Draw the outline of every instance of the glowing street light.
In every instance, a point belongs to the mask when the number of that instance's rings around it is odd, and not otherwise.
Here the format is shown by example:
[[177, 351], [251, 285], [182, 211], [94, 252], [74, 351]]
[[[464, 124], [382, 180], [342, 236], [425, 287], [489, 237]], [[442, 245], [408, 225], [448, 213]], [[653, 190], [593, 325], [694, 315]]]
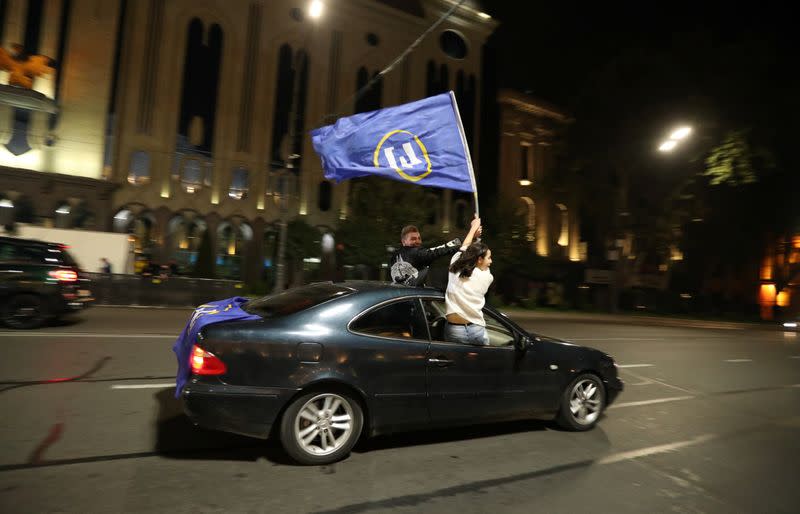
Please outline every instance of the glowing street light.
[[659, 151], [664, 152], [669, 152], [673, 150], [677, 145], [677, 141], [673, 140], [669, 140], [664, 142], [659, 146]]
[[676, 148], [679, 142], [687, 138], [692, 132], [692, 127], [688, 126], [684, 126], [678, 128], [671, 133], [668, 140], [662, 142], [659, 147], [659, 151], [664, 152], [669, 152]]
[[323, 7], [323, 2], [320, 0], [313, 0], [310, 5], [309, 12], [310, 17], [314, 19], [318, 19], [322, 15]]
[[678, 141], [684, 139], [690, 135], [692, 131], [692, 128], [688, 126], [684, 126], [676, 130], [670, 135], [670, 139]]

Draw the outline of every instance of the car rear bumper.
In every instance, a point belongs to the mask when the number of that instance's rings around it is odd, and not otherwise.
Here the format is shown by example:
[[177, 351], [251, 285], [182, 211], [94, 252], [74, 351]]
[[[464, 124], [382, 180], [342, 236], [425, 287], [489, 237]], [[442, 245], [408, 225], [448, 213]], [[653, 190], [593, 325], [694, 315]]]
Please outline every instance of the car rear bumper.
[[272, 388], [195, 383], [190, 382], [184, 389], [182, 395], [184, 411], [193, 423], [204, 428], [235, 433], [252, 437], [267, 438], [270, 434], [271, 428], [286, 403], [297, 391], [292, 389]]

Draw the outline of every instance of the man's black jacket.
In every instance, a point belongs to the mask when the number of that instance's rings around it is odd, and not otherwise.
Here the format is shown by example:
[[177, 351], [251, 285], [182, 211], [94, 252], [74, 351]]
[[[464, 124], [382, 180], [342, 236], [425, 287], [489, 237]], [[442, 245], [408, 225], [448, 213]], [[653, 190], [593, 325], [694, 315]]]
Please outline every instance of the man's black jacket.
[[394, 283], [416, 286], [423, 285], [432, 261], [440, 257], [451, 255], [457, 252], [461, 245], [461, 240], [457, 238], [439, 246], [430, 248], [403, 246], [395, 251], [389, 263], [391, 278]]

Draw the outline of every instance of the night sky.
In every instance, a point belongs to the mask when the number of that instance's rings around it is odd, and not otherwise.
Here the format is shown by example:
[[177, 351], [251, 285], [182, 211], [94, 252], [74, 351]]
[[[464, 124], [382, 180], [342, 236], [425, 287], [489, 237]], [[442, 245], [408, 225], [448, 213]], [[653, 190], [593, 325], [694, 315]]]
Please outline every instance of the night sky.
[[[561, 108], [576, 119], [570, 130], [570, 144], [586, 152], [589, 147], [631, 160], [651, 160], [654, 167], [674, 165], [676, 161], [653, 159], [653, 151], [662, 136], [677, 124], [690, 123], [699, 130], [687, 151], [700, 152], [708, 147], [727, 129], [753, 126], [788, 167], [798, 162], [794, 154], [796, 122], [800, 113], [798, 66], [795, 19], [785, 6], [775, 7], [763, 2], [733, 8], [734, 4], [614, 3], [587, 4], [543, 2], [485, 1], [481, 7], [501, 23], [484, 48], [484, 126], [498, 126], [493, 97], [499, 88], [506, 87], [525, 92]], [[496, 167], [496, 144], [491, 134], [483, 134], [482, 169]]]

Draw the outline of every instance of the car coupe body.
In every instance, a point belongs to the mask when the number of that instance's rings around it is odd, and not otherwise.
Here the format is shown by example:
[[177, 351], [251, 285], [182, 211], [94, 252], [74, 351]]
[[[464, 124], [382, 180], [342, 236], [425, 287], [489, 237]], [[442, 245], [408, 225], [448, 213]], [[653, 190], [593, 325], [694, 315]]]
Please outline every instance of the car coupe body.
[[528, 418], [557, 419], [566, 429], [588, 430], [623, 388], [613, 359], [600, 351], [526, 332], [503, 314], [488, 306], [484, 309], [490, 346], [478, 346], [444, 341], [445, 305], [443, 292], [434, 289], [393, 285], [380, 282], [357, 281], [313, 284], [248, 302], [243, 309], [261, 319], [210, 324], [201, 330], [193, 352], [193, 373], [182, 394], [187, 415], [202, 427], [264, 438], [276, 433], [289, 454], [300, 462], [311, 464], [331, 462], [345, 456], [361, 434], [373, 435], [431, 427], [461, 425]]

